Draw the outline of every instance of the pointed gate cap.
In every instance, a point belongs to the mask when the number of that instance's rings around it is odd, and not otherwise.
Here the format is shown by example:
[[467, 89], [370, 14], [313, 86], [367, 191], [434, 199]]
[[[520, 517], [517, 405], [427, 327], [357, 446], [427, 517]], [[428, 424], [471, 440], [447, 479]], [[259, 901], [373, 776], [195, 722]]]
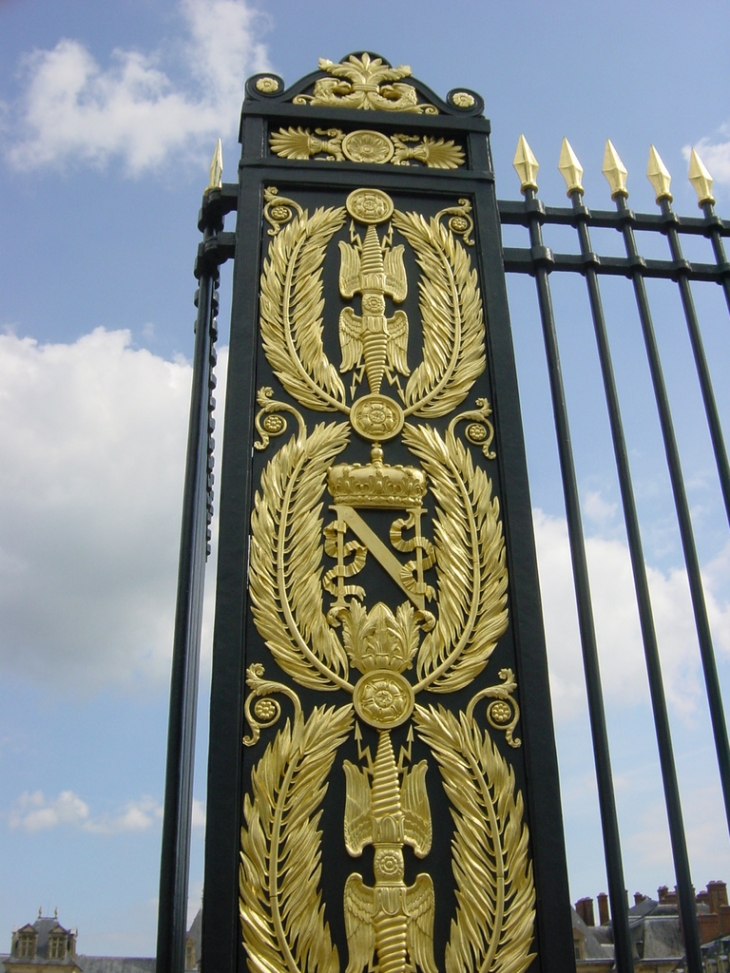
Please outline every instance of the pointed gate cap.
[[209, 183], [204, 192], [207, 194], [214, 190], [222, 188], [223, 159], [222, 154], [222, 140], [218, 138], [211, 162], [209, 172]]
[[617, 152], [610, 139], [607, 139], [603, 163], [602, 171], [608, 182], [610, 187], [612, 200], [620, 196], [624, 196], [628, 197], [629, 193], [626, 187], [627, 174], [627, 170]]
[[539, 165], [524, 135], [522, 133], [519, 138], [515, 155], [513, 161], [513, 165], [520, 179], [521, 185], [521, 190], [524, 194], [529, 188], [537, 192], [538, 188], [536, 180]]
[[650, 147], [647, 169], [647, 176], [655, 192], [656, 202], [665, 199], [671, 202], [673, 197], [670, 191], [671, 176], [653, 144]]
[[570, 197], [575, 193], [584, 194], [584, 189], [582, 183], [582, 177], [584, 170], [579, 161], [567, 138], [564, 138], [562, 144], [558, 167], [566, 182], [567, 188], [567, 195]]
[[713, 179], [694, 148], [693, 148], [690, 156], [689, 173], [689, 179], [693, 186], [698, 196], [698, 205], [701, 207], [706, 202], [714, 205], [715, 199], [712, 194]]

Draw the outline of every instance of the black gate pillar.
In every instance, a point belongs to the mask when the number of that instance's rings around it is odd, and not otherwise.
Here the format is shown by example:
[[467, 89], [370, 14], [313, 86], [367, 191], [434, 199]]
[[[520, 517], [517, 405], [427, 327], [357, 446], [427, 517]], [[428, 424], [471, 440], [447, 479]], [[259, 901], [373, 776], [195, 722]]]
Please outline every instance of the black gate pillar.
[[205, 972], [284, 971], [288, 973], [486, 971], [561, 973], [575, 967], [557, 769], [528, 486], [487, 122], [479, 94], [455, 88], [444, 102], [403, 68], [362, 52], [336, 64], [322, 59], [319, 70], [287, 90], [279, 77], [259, 74], [248, 82], [242, 117], [230, 354], [225, 415], [211, 715], [202, 956]]

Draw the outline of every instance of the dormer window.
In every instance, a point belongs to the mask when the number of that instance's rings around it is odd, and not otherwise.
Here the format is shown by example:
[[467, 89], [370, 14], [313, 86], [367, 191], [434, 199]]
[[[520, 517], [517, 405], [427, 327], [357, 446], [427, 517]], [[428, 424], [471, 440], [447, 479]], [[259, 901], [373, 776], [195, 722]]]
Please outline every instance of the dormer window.
[[67, 948], [65, 935], [53, 935], [49, 937], [49, 959], [56, 960], [65, 960]]
[[21, 958], [35, 958], [36, 952], [36, 936], [35, 932], [19, 932], [18, 937], [16, 951], [17, 956]]

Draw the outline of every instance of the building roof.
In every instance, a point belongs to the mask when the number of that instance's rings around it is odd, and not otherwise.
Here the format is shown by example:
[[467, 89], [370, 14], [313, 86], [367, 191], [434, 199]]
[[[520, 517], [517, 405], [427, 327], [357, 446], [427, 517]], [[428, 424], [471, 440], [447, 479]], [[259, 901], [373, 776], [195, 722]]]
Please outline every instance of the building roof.
[[79, 955], [76, 960], [83, 973], [155, 973], [156, 963], [155, 958], [113, 957]]
[[614, 957], [614, 950], [612, 945], [601, 943], [595, 932], [595, 927], [588, 926], [580, 916], [575, 909], [571, 909], [572, 927], [579, 932], [583, 939], [584, 959], [605, 960], [611, 965]]

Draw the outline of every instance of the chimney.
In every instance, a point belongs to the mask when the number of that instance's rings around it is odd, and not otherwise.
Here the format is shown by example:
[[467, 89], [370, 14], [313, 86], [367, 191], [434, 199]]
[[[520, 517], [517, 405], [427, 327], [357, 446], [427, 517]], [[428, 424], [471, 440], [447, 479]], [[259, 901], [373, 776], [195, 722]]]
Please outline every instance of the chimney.
[[586, 925], [591, 926], [595, 925], [593, 901], [592, 897], [584, 897], [574, 904], [577, 912]]
[[610, 919], [609, 912], [608, 897], [606, 893], [601, 893], [597, 895], [599, 915], [599, 920], [601, 925], [605, 925], [609, 923]]
[[635, 905], [639, 905], [642, 902], [646, 900], [647, 896], [639, 892], [634, 892], [634, 901]]
[[710, 881], [707, 886], [707, 890], [709, 901], [710, 912], [720, 915], [721, 906], [728, 905], [727, 887], [725, 882], [719, 881]]

